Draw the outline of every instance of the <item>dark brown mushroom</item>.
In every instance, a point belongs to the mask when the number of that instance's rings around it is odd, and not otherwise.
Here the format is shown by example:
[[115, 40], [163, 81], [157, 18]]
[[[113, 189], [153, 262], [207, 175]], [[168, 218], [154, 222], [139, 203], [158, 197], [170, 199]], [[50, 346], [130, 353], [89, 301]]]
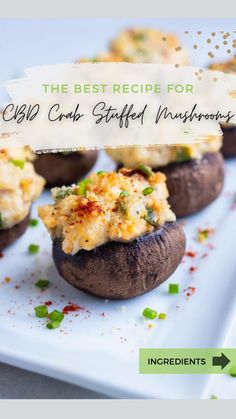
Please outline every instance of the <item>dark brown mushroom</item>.
[[225, 158], [236, 157], [236, 125], [229, 125], [223, 124], [221, 126], [223, 133], [223, 140], [222, 153]]
[[208, 153], [202, 157], [202, 159], [196, 159], [186, 162], [169, 164], [165, 167], [161, 168], [161, 171], [167, 175], [167, 187], [170, 195], [168, 199], [172, 209], [176, 216], [179, 217], [190, 215], [206, 207], [217, 198], [223, 188], [224, 178], [224, 162], [221, 153]]
[[182, 229], [177, 222], [167, 223], [160, 228], [131, 242], [109, 242], [90, 251], [80, 250], [77, 254], [73, 255], [66, 254], [62, 251], [60, 241], [53, 241], [53, 257], [57, 268], [62, 277], [77, 288], [102, 298], [117, 299], [126, 299], [140, 295], [157, 287], [169, 277], [174, 272], [181, 261], [185, 251], [185, 236]]
[[0, 252], [10, 245], [22, 235], [23, 235], [28, 225], [29, 222], [30, 212], [22, 221], [12, 227], [8, 229], [1, 229], [0, 232]]
[[98, 155], [98, 151], [92, 150], [85, 153], [74, 152], [66, 154], [60, 153], [50, 153], [38, 154], [34, 162], [34, 166], [37, 173], [41, 175], [46, 179], [47, 185], [48, 187], [56, 186], [69, 185], [81, 179], [81, 177], [85, 176], [95, 163]]

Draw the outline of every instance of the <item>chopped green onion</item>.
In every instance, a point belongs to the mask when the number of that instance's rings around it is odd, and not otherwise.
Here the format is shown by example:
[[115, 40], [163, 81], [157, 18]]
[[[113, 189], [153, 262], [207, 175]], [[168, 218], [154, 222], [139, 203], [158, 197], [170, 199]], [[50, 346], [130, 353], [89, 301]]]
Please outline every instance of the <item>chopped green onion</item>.
[[64, 318], [64, 314], [57, 310], [55, 310], [49, 314], [49, 317], [52, 322], [55, 321], [61, 322]]
[[102, 170], [101, 170], [97, 172], [97, 175], [101, 175], [107, 173], [106, 171]]
[[36, 286], [41, 289], [45, 289], [49, 287], [50, 283], [49, 280], [44, 279], [40, 279], [35, 283], [35, 287]]
[[59, 327], [60, 325], [60, 321], [55, 320], [53, 321], [48, 323], [47, 326], [48, 329], [55, 329]]
[[158, 318], [158, 319], [165, 320], [166, 318], [166, 314], [164, 313], [159, 313]]
[[34, 227], [38, 225], [38, 220], [36, 219], [30, 219], [29, 222], [29, 226]]
[[86, 197], [87, 191], [87, 185], [92, 183], [91, 179], [88, 178], [83, 180], [78, 183], [78, 187], [77, 191], [78, 195], [81, 195]]
[[127, 204], [124, 200], [120, 200], [118, 203], [119, 210], [124, 214], [126, 215], [127, 213]]
[[133, 37], [135, 41], [144, 41], [146, 39], [146, 35], [143, 33], [135, 33], [134, 32]]
[[229, 373], [229, 375], [233, 377], [236, 377], [236, 365], [234, 365], [230, 368]]
[[3, 217], [2, 218], [2, 214], [0, 211], [0, 229], [3, 229], [4, 228]]
[[169, 286], [169, 294], [178, 294], [179, 292], [179, 284], [175, 283], [170, 283]]
[[120, 193], [120, 195], [118, 196], [123, 197], [128, 197], [130, 195], [128, 190], [127, 189], [123, 189]]
[[149, 195], [154, 191], [153, 187], [148, 187], [143, 190], [143, 195], [145, 196]]
[[180, 163], [183, 162], [187, 161], [191, 159], [191, 155], [190, 150], [188, 147], [180, 147], [182, 148], [178, 148], [176, 152], [176, 161]]
[[146, 307], [143, 311], [143, 316], [149, 319], [155, 319], [157, 316], [157, 312], [154, 310], [148, 307]]
[[73, 188], [71, 186], [67, 187], [65, 186], [61, 186], [63, 187], [55, 187], [51, 189], [51, 192], [53, 197], [55, 201], [61, 200], [70, 195], [73, 193]]
[[36, 317], [43, 318], [47, 317], [48, 313], [48, 309], [47, 306], [43, 305], [38, 305], [40, 306], [36, 306], [34, 309]]
[[25, 162], [24, 160], [12, 159], [11, 162], [13, 164], [17, 167], [21, 168], [22, 169], [24, 168]]
[[140, 164], [137, 168], [136, 170], [140, 172], [145, 176], [148, 178], [153, 175], [153, 171], [152, 170], [149, 166], [142, 164]]
[[154, 213], [153, 209], [147, 206], [146, 209], [147, 209], [147, 213], [144, 217], [144, 218], [146, 222], [154, 227], [157, 227], [158, 224], [157, 223], [155, 220]]
[[218, 399], [218, 397], [216, 395], [212, 394], [211, 397], [212, 400]]
[[39, 252], [40, 246], [36, 244], [30, 244], [28, 247], [28, 252], [31, 254], [35, 254]]

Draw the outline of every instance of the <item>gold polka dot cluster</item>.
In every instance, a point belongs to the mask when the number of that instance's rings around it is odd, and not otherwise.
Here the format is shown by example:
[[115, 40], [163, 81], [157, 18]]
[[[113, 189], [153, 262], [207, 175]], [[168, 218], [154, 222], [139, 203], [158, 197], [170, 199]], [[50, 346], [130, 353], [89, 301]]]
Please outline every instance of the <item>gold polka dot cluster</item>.
[[[221, 31], [219, 33], [213, 32], [204, 39], [202, 39], [204, 35], [203, 31], [198, 31], [194, 34], [193, 32], [185, 31], [183, 32], [187, 35], [191, 35], [192, 37], [196, 35], [201, 37], [201, 42], [199, 43], [195, 42], [191, 47], [195, 50], [200, 49], [204, 41], [209, 46], [208, 53], [208, 57], [212, 59], [215, 58], [215, 54], [218, 49], [225, 53], [233, 56], [236, 52], [234, 49], [236, 49], [236, 31], [231, 32], [227, 32]], [[182, 46], [179, 46], [175, 48], [176, 53], [177, 52], [182, 50]]]
[[[207, 45], [207, 54], [206, 59], [210, 60], [217, 58], [217, 52], [225, 54], [226, 63], [228, 58], [231, 60], [235, 60], [236, 54], [236, 31], [227, 32], [223, 31], [217, 32], [211, 32], [211, 34], [205, 35], [203, 31], [197, 31], [193, 33], [192, 31], [184, 31], [184, 34], [190, 36], [194, 41], [192, 44], [192, 49], [195, 50], [201, 49], [202, 46]], [[205, 70], [201, 69], [194, 73], [199, 81], [202, 79], [202, 74]], [[177, 52], [182, 50], [182, 46], [178, 46], [174, 49]], [[217, 77], [213, 76], [213, 81], [218, 81]], [[178, 68], [180, 64], [175, 64], [175, 67]], [[209, 63], [209, 68], [211, 68], [211, 61]], [[199, 39], [199, 42], [196, 41]]]

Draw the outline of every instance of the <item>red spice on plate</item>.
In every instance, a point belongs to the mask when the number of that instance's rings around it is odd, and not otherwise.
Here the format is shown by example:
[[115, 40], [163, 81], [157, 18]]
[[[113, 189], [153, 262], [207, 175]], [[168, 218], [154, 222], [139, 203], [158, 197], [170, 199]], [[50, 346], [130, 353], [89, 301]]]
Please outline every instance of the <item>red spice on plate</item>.
[[197, 253], [192, 251], [188, 251], [184, 254], [187, 256], [192, 258], [196, 257]]
[[63, 314], [68, 314], [68, 313], [80, 310], [84, 310], [84, 307], [78, 306], [77, 304], [69, 303], [69, 305], [65, 306], [62, 311]]
[[196, 291], [196, 287], [188, 286], [190, 287], [186, 287], [188, 288], [184, 290], [186, 293], [186, 295], [187, 299], [193, 295], [194, 295], [194, 294]]
[[52, 304], [52, 301], [49, 300], [49, 301], [44, 302], [44, 305], [49, 306], [53, 305]]
[[189, 272], [192, 273], [193, 273], [199, 268], [192, 266], [189, 268]]

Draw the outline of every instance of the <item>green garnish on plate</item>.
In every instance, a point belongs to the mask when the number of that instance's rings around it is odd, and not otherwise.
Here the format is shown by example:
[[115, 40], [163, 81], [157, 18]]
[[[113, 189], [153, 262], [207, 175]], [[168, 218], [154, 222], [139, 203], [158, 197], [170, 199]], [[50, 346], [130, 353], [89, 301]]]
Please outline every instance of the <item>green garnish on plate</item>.
[[36, 306], [34, 309], [36, 317], [40, 318], [44, 318], [48, 316], [48, 310], [47, 306], [43, 305], [38, 305], [40, 306]]
[[143, 311], [143, 316], [147, 318], [147, 319], [151, 319], [151, 320], [156, 318], [157, 316], [157, 312], [154, 310], [148, 307], [146, 307]]
[[50, 283], [50, 281], [46, 279], [41, 279], [41, 278], [35, 283], [35, 287], [36, 286], [39, 288], [43, 290], [49, 287]]
[[40, 246], [36, 244], [30, 244], [28, 247], [28, 252], [31, 254], [37, 254], [39, 252]]
[[175, 283], [170, 283], [169, 286], [169, 291], [168, 289], [169, 294], [178, 294], [179, 292], [179, 284]]

